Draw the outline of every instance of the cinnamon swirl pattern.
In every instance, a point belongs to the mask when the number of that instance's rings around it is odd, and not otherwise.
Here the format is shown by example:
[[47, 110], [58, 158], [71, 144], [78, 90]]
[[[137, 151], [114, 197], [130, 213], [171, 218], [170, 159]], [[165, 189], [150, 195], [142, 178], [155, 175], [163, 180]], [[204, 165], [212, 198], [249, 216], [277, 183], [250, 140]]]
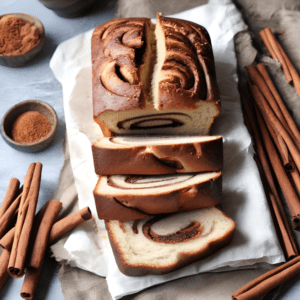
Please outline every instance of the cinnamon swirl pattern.
[[92, 37], [93, 98], [94, 119], [100, 126], [104, 136], [129, 135], [208, 135], [214, 119], [219, 115], [220, 109], [218, 88], [216, 82], [214, 62], [209, 36], [202, 26], [190, 22], [162, 17], [158, 15], [157, 25], [152, 24], [149, 19], [141, 18], [115, 19], [96, 27]]
[[[211, 232], [213, 228], [213, 224], [211, 224], [210, 229], [203, 235], [203, 226], [197, 221], [193, 221], [188, 225], [182, 228], [175, 232], [167, 234], [159, 234], [154, 231], [152, 227], [155, 223], [163, 219], [165, 217], [156, 217], [149, 220], [144, 224], [142, 228], [144, 236], [153, 241], [161, 243], [173, 244], [182, 242], [197, 238], [207, 236]], [[139, 221], [135, 221], [133, 225], [133, 232], [135, 227], [137, 227]], [[136, 228], [135, 233], [138, 234], [138, 230]]]
[[162, 274], [167, 273], [185, 265], [210, 255], [228, 243], [232, 237], [235, 225], [233, 220], [214, 207], [210, 207], [191, 211], [181, 212], [173, 215], [152, 217], [147, 219], [135, 221], [106, 221], [106, 225], [114, 254], [120, 271], [129, 276], [135, 276], [149, 274]]
[[[219, 100], [219, 96], [216, 83], [213, 54], [209, 36], [205, 28], [197, 24], [181, 20], [163, 17], [159, 14], [156, 29], [156, 35], [163, 43], [157, 48], [164, 48], [164, 51], [158, 51], [158, 64], [156, 72], [158, 73], [158, 81], [153, 83], [158, 85], [157, 90], [156, 108], [159, 110], [163, 109], [178, 108], [186, 108], [187, 104], [195, 109], [199, 100], [215, 101]], [[171, 96], [175, 99], [170, 101]]]
[[[118, 107], [123, 109], [132, 108], [140, 108], [144, 107], [144, 101], [142, 87], [139, 76], [139, 69], [142, 64], [146, 45], [145, 36], [147, 29], [150, 25], [150, 20], [141, 18], [134, 18], [130, 19], [118, 19], [110, 21], [96, 28], [92, 37], [92, 51], [93, 73], [93, 94], [96, 108], [95, 113], [109, 109], [114, 110]], [[128, 104], [128, 99], [132, 99], [132, 103]]]
[[217, 205], [221, 201], [222, 185], [221, 172], [211, 172], [207, 173], [181, 174], [171, 175], [144, 176], [142, 175], [122, 175], [100, 176], [97, 184], [94, 190], [94, 196], [99, 219], [108, 220], [121, 220], [140, 219], [152, 214], [159, 214], [176, 212], [186, 210]]
[[128, 136], [124, 137], [101, 138], [92, 145], [95, 170], [96, 174], [101, 175], [133, 174], [150, 175], [171, 174], [180, 173], [199, 172], [220, 171], [222, 167], [223, 153], [223, 144], [221, 136], [216, 136], [194, 137], [190, 136], [186, 137], [172, 137], [168, 136], [156, 137], [145, 137]]

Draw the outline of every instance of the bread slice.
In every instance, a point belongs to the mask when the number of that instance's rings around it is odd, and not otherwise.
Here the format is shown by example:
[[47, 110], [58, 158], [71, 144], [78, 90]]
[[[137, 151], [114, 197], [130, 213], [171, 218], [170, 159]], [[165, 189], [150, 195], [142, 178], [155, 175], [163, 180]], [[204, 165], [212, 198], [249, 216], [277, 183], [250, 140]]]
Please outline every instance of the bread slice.
[[219, 204], [222, 196], [222, 183], [221, 172], [211, 172], [207, 173], [195, 173], [183, 174], [161, 175], [152, 176], [148, 175], [138, 175], [134, 176], [128, 175], [122, 175], [100, 176], [98, 181], [94, 189], [94, 196], [99, 219], [103, 219], [108, 220], [112, 219], [119, 220], [141, 219], [153, 214], [171, 213], [179, 211], [211, 206]]
[[220, 102], [218, 89], [216, 81], [214, 60], [209, 36], [206, 30], [200, 25], [186, 21], [167, 18], [158, 15], [156, 27], [149, 19], [141, 18], [118, 19], [107, 22], [97, 27], [94, 32], [92, 38], [93, 105], [94, 119], [101, 127], [103, 134], [107, 137], [119, 135], [208, 135], [212, 124], [220, 111]]
[[126, 221], [124, 222], [113, 220], [105, 222], [109, 238], [117, 264], [121, 272], [129, 276], [139, 276], [149, 274], [154, 274], [156, 275], [168, 273], [193, 262], [208, 256], [228, 244], [232, 238], [235, 226], [235, 222], [215, 207], [199, 209], [164, 216], [154, 217], [137, 221]]
[[223, 151], [222, 136], [205, 136], [173, 137], [169, 136], [155, 137], [125, 136], [127, 137], [118, 137], [104, 138], [100, 139], [93, 144], [92, 148], [95, 170], [96, 174], [101, 175], [130, 174], [153, 175], [179, 173], [217, 171], [222, 169]]

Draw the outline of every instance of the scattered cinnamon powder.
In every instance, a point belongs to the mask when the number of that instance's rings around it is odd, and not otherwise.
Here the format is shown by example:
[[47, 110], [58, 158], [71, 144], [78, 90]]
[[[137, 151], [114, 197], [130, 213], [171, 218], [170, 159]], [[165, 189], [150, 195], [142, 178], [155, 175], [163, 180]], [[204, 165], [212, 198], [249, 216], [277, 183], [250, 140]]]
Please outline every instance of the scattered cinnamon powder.
[[23, 54], [33, 49], [40, 41], [42, 36], [40, 30], [33, 24], [21, 18], [12, 15], [10, 16], [6, 16], [0, 19], [0, 54], [7, 56], [14, 56]]
[[35, 142], [41, 139], [50, 133], [52, 126], [47, 118], [47, 117], [36, 111], [28, 111], [18, 116], [18, 117], [13, 124], [12, 129], [12, 137], [16, 142], [25, 143], [30, 143]]

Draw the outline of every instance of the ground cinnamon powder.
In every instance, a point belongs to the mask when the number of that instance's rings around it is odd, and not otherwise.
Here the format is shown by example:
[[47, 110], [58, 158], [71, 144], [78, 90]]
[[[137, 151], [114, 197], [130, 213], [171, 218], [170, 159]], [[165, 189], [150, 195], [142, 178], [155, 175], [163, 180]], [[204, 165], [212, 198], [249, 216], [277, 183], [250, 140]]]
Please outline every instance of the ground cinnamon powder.
[[28, 111], [18, 116], [14, 122], [12, 128], [12, 137], [16, 142], [25, 143], [32, 143], [37, 141], [41, 139], [50, 133], [52, 126], [47, 118], [42, 114], [36, 111]]
[[7, 56], [14, 56], [23, 54], [33, 49], [40, 41], [42, 36], [40, 30], [33, 24], [18, 17], [12, 15], [10, 16], [5, 16], [0, 19], [0, 54]]

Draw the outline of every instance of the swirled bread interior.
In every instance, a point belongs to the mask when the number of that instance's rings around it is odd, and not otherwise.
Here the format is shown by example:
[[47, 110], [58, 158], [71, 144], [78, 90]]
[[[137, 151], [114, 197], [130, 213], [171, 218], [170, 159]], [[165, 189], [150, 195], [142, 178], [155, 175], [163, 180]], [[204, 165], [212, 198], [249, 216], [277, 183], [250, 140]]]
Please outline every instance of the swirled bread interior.
[[122, 175], [100, 176], [94, 190], [94, 197], [99, 218], [108, 220], [113, 219], [120, 220], [139, 219], [142, 217], [139, 213], [138, 216], [128, 215], [129, 209], [132, 214], [133, 210], [147, 215], [152, 214], [172, 213], [179, 211], [218, 205], [222, 197], [222, 179], [221, 172], [208, 172], [206, 173], [200, 173], [157, 175], [152, 176], [146, 175]]
[[141, 18], [117, 19], [102, 24], [95, 29], [92, 39], [93, 94], [94, 119], [101, 126], [104, 136], [157, 134], [158, 135], [207, 135], [215, 118], [219, 115], [220, 109], [218, 88], [216, 83], [216, 79], [213, 55], [209, 36], [205, 28], [197, 24], [186, 21], [162, 17], [158, 15], [156, 27], [149, 19]]
[[218, 171], [222, 169], [223, 151], [223, 144], [221, 136], [186, 136], [182, 137], [174, 136], [152, 136], [148, 137], [136, 136], [122, 136], [120, 137], [101, 138], [92, 145], [92, 149], [95, 169], [96, 174], [101, 175], [134, 174], [148, 175], [197, 172]]
[[210, 255], [230, 242], [235, 226], [235, 222], [215, 207], [200, 209], [177, 213], [173, 215], [154, 217], [137, 221], [106, 221], [106, 225], [108, 232], [111, 245], [120, 271], [129, 276], [136, 276], [148, 274], [162, 274], [170, 272], [190, 263]]

